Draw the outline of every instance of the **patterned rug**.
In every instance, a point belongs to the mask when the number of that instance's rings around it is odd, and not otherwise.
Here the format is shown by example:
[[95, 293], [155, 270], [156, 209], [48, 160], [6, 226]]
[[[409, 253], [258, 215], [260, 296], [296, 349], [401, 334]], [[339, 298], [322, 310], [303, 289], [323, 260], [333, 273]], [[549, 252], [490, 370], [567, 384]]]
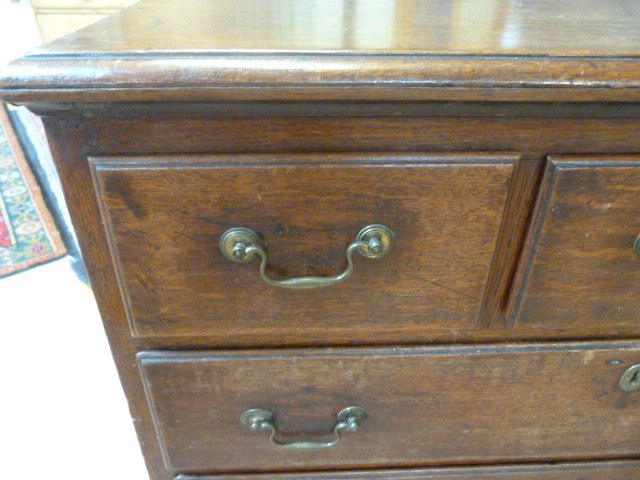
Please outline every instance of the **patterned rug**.
[[5, 106], [0, 103], [0, 277], [23, 270], [37, 264], [61, 257], [66, 251], [52, 218], [45, 205], [39, 188], [31, 172], [12, 128]]

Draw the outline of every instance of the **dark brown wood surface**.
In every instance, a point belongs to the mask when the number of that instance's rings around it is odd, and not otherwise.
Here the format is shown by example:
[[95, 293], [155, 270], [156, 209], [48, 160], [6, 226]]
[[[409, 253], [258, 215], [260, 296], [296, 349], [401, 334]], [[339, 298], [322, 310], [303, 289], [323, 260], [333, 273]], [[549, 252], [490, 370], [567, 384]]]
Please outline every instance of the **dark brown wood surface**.
[[[483, 328], [426, 332], [423, 338], [412, 335], [393, 335], [387, 330], [387, 343], [401, 343], [517, 339], [574, 338], [616, 338], [619, 333], [585, 325], [582, 329], [568, 331], [561, 326], [544, 330], [510, 326], [506, 332], [503, 327], [509, 325], [504, 315], [502, 302], [508, 294], [514, 279], [508, 270], [513, 268], [520, 252], [520, 237], [527, 225], [526, 206], [533, 198], [537, 184], [534, 178], [547, 152], [579, 153], [586, 151], [607, 154], [640, 150], [639, 122], [631, 119], [546, 119], [502, 118], [241, 118], [222, 119], [209, 118], [187, 119], [164, 117], [153, 119], [84, 120], [66, 119], [45, 121], [52, 134], [51, 141], [58, 149], [63, 179], [81, 238], [85, 228], [92, 236], [82, 243], [85, 250], [92, 252], [99, 261], [100, 276], [109, 275], [96, 291], [108, 293], [102, 301], [108, 306], [106, 315], [121, 327], [126, 343], [130, 334], [125, 315], [121, 309], [116, 277], [112, 272], [103, 226], [92, 222], [101, 216], [94, 196], [87, 161], [89, 155], [143, 155], [149, 152], [172, 154], [264, 152], [388, 152], [400, 149], [417, 152], [484, 150], [492, 146], [497, 150], [522, 152], [529, 167], [519, 170], [513, 184], [512, 202], [494, 261], [495, 267], [490, 282], [499, 282], [485, 305], [489, 307], [477, 324]], [[131, 349], [208, 346], [258, 346], [261, 338], [250, 337], [235, 343], [225, 343], [215, 336], [181, 337], [133, 342]], [[353, 330], [331, 340], [333, 345], [347, 345], [363, 339]], [[285, 341], [282, 337], [278, 345], [307, 345], [314, 340], [302, 332]], [[258, 266], [245, 265], [253, 275]], [[270, 334], [277, 337], [277, 329]]]
[[201, 0], [177, 3], [154, 0], [144, 0], [127, 10], [74, 35], [65, 37], [36, 50], [42, 55], [117, 54], [183, 53], [244, 52], [316, 52], [410, 54], [443, 54], [578, 56], [610, 57], [615, 56], [640, 56], [640, 5], [624, 0], [570, 0], [508, 1], [478, 0], [471, 4], [458, 0], [432, 0], [428, 1], [394, 0], [371, 4], [341, 0], [319, 3], [313, 0], [251, 0], [242, 2]]
[[[527, 225], [526, 205], [533, 197], [538, 184], [530, 177], [537, 174], [545, 156], [553, 152], [578, 154], [588, 152], [606, 155], [640, 151], [639, 121], [630, 118], [590, 119], [553, 118], [547, 119], [518, 118], [429, 117], [291, 118], [275, 117], [253, 118], [213, 118], [143, 117], [134, 118], [70, 118], [45, 120], [87, 265], [127, 395], [150, 473], [154, 479], [169, 480], [175, 476], [164, 464], [135, 363], [135, 354], [141, 350], [170, 348], [237, 347], [237, 343], [227, 344], [212, 336], [180, 337], [132, 338], [109, 252], [104, 228], [98, 221], [100, 214], [86, 157], [119, 155], [241, 153], [284, 153], [371, 152], [506, 151], [520, 152], [533, 168], [522, 170], [512, 185], [520, 185], [513, 196], [519, 206], [511, 212], [522, 220], [505, 219], [516, 237]], [[441, 335], [429, 335], [425, 342], [468, 341], [472, 338], [481, 341], [505, 339], [503, 329], [486, 328], [467, 332], [446, 332]], [[520, 329], [517, 325], [509, 328], [508, 337], [522, 340], [555, 336], [594, 338], [590, 329], [560, 333], [552, 330]], [[519, 242], [505, 235], [494, 260], [494, 265], [514, 265], [519, 251]], [[495, 295], [504, 296], [513, 279], [499, 271], [500, 287]], [[301, 332], [286, 345], [309, 345], [309, 338]], [[417, 343], [419, 339], [406, 335], [391, 339], [398, 343]], [[351, 337], [334, 339], [334, 344], [356, 343], [357, 331]], [[617, 331], [600, 332], [601, 338], [619, 338]], [[243, 345], [257, 346], [261, 340], [254, 338]], [[503, 318], [498, 317], [497, 327], [505, 326]], [[78, 116], [83, 112], [79, 104]]]
[[551, 100], [582, 101], [640, 101], [640, 80], [636, 60], [555, 58], [445, 57], [378, 56], [355, 58], [335, 58], [330, 55], [321, 55], [311, 60], [304, 56], [285, 61], [277, 57], [265, 59], [234, 55], [230, 57], [202, 59], [196, 57], [122, 58], [107, 56], [103, 58], [27, 57], [10, 65], [0, 72], [0, 99], [16, 103], [43, 102], [102, 102], [102, 111], [109, 112], [109, 102], [118, 101], [196, 101], [241, 98], [262, 100], [312, 98], [319, 99], [379, 99], [397, 100], [440, 99], [455, 101], [457, 89], [462, 89], [467, 100], [548, 100], [538, 89], [552, 89]]
[[[298, 350], [259, 352], [147, 352], [139, 355], [143, 378], [168, 466], [179, 471], [217, 471], [221, 472], [325, 468], [401, 466], [465, 463], [623, 457], [637, 455], [640, 439], [640, 392], [624, 392], [618, 384], [624, 370], [640, 361], [640, 346], [637, 342], [597, 344], [542, 344], [427, 348]], [[272, 411], [283, 442], [303, 438], [330, 440], [337, 413], [348, 406], [359, 406], [369, 410], [370, 418], [359, 432], [345, 433], [342, 443], [330, 449], [311, 451], [286, 451], [269, 443], [267, 431], [254, 432], [240, 424], [239, 417], [246, 409], [261, 408]]]
[[[185, 157], [95, 158], [93, 162], [105, 219], [134, 331], [141, 336], [214, 336], [234, 343], [252, 341], [273, 345], [301, 335], [318, 344], [357, 334], [361, 341], [375, 342], [400, 336], [418, 338], [438, 332], [473, 329], [477, 323], [499, 231], [516, 155], [478, 153], [431, 155], [277, 155]], [[346, 248], [366, 225], [379, 223], [390, 227], [398, 236], [394, 250], [382, 260], [368, 260], [356, 253], [354, 275], [340, 284], [320, 289], [290, 290], [268, 285], [259, 277], [259, 260], [240, 265], [224, 258], [219, 249], [220, 238], [229, 228], [246, 227], [258, 233], [268, 252], [270, 275], [278, 280], [307, 276], [330, 277], [346, 270]]]
[[[587, 151], [606, 155], [640, 150], [639, 121], [631, 119], [603, 119], [453, 118], [282, 118], [212, 118], [145, 117], [113, 119], [101, 118], [44, 119], [46, 127], [92, 284], [111, 344], [150, 474], [154, 480], [172, 480], [176, 474], [166, 470], [134, 357], [141, 350], [238, 347], [210, 336], [132, 338], [109, 249], [104, 227], [98, 220], [101, 216], [87, 160], [88, 156], [139, 156], [154, 153], [165, 155], [262, 152], [267, 153], [388, 152], [402, 150], [406, 152], [467, 151], [517, 151], [533, 165], [542, 166], [542, 159], [550, 152], [579, 153]], [[427, 342], [467, 341], [471, 338], [484, 341], [505, 339], [503, 329], [491, 328], [429, 336]], [[529, 184], [525, 189], [518, 186], [516, 199], [532, 198], [536, 186], [527, 176], [514, 179], [514, 185]], [[512, 327], [512, 339], [548, 338], [550, 331], [523, 330]], [[513, 264], [518, 248], [516, 244], [514, 253], [502, 248], [496, 253], [495, 264]], [[309, 337], [300, 332], [288, 345], [309, 345]], [[335, 338], [333, 344], [347, 345], [355, 342], [357, 331], [349, 338]], [[526, 216], [522, 222], [504, 221], [516, 232], [526, 227]], [[413, 336], [393, 338], [393, 343], [417, 343]], [[497, 295], [501, 296], [512, 280], [507, 275]], [[614, 331], [603, 334], [608, 338], [620, 338]], [[588, 338], [588, 331], [571, 333]], [[250, 341], [252, 347], [259, 345], [260, 339]]]
[[[436, 95], [437, 101], [425, 101], [421, 99], [410, 101], [388, 101], [371, 91], [371, 97], [352, 100], [340, 100], [322, 101], [312, 100], [313, 95], [294, 89], [304, 100], [296, 101], [286, 100], [252, 101], [193, 101], [178, 102], [170, 100], [138, 103], [132, 102], [88, 103], [67, 102], [63, 93], [56, 102], [25, 102], [26, 106], [38, 115], [76, 118], [80, 115], [86, 117], [94, 116], [128, 118], [156, 116], [215, 117], [219, 116], [232, 117], [332, 117], [472, 117], [510, 118], [517, 117], [538, 118], [575, 118], [595, 119], [640, 118], [640, 103], [600, 102], [593, 101], [587, 96], [575, 96], [573, 102], [569, 104], [550, 101], [558, 98], [551, 96], [542, 101], [517, 102], [494, 99], [486, 102], [472, 101], [444, 101]], [[618, 94], [623, 95], [619, 90], [615, 90]]]
[[614, 331], [621, 336], [640, 335], [638, 316], [640, 305], [637, 286], [640, 282], [640, 258], [633, 249], [635, 239], [640, 235], [640, 217], [638, 213], [640, 194], [640, 156], [626, 156], [599, 158], [577, 156], [573, 157], [554, 156], [549, 161], [536, 212], [536, 222], [530, 232], [528, 255], [521, 265], [524, 287], [520, 297], [512, 299], [518, 315], [513, 320], [518, 327], [544, 330], [548, 328], [580, 331], [586, 328], [601, 334]]
[[625, 0], [500, 1], [394, 0], [373, 5], [343, 0], [321, 4], [311, 0], [209, 1], [173, 2], [145, 0], [111, 18], [38, 49], [12, 64], [0, 74], [0, 97], [13, 102], [68, 102], [185, 101], [293, 98], [338, 99], [400, 99], [497, 100], [638, 101], [640, 97], [640, 6]]
[[[304, 472], [304, 478], [311, 480], [490, 480], [630, 480], [640, 477], [640, 462], [634, 461], [626, 462], [607, 462], [545, 465], [546, 464], [509, 466], [398, 470], [378, 470], [362, 472], [358, 471], [334, 472]], [[300, 474], [265, 474], [243, 475], [187, 475], [177, 475], [176, 480], [300, 480]]]
[[58, 124], [64, 136], [78, 152], [72, 159], [84, 166], [87, 156], [170, 154], [265, 153], [422, 152], [519, 152], [523, 158], [541, 161], [551, 154], [619, 154], [640, 151], [640, 118], [595, 119], [589, 118], [528, 118], [523, 116], [499, 118], [477, 117], [470, 112], [466, 117], [392, 117], [386, 116], [362, 117], [312, 117], [308, 118], [276, 116], [254, 118], [243, 116], [220, 117], [210, 116], [192, 118], [172, 116], [133, 118], [63, 118], [58, 121], [45, 119], [46, 124]]
[[[625, 368], [640, 361], [638, 338], [635, 263], [630, 244], [640, 228], [632, 211], [637, 210], [640, 134], [640, 9], [626, 0], [495, 1], [393, 0], [379, 2], [294, 0], [173, 2], [146, 0], [122, 14], [26, 55], [0, 73], [0, 97], [50, 117], [45, 123], [96, 296], [153, 480], [224, 478], [299, 478], [303, 469], [309, 478], [449, 478], [493, 480], [628, 480], [640, 476], [638, 462], [640, 447], [637, 393], [623, 393], [616, 384]], [[217, 244], [220, 233], [236, 221], [210, 214], [213, 203], [246, 221], [266, 239], [274, 275], [331, 274], [344, 268], [344, 247], [366, 222], [388, 222], [400, 234], [396, 251], [380, 263], [357, 257], [349, 308], [346, 294], [323, 289], [304, 301], [294, 299], [309, 292], [280, 293], [276, 302], [266, 300], [256, 264], [221, 264]], [[274, 410], [285, 435], [329, 433], [335, 412], [353, 401], [370, 409], [372, 420], [333, 451], [281, 454], [268, 445], [266, 435], [242, 429], [237, 416], [257, 402]], [[192, 157], [279, 155], [286, 160], [322, 154], [385, 157], [391, 151], [413, 158], [440, 151], [436, 177], [426, 165], [397, 165], [384, 171], [382, 189], [366, 173], [382, 167], [339, 163], [318, 169], [317, 163], [247, 167], [204, 167], [190, 164]], [[319, 181], [325, 191], [311, 195], [317, 202], [298, 210], [282, 198], [262, 199], [275, 186], [299, 198], [308, 197], [303, 180]], [[512, 164], [451, 166], [450, 158], [477, 158], [491, 151]], [[457, 291], [473, 295], [456, 303], [453, 290], [436, 296], [436, 273]], [[217, 288], [229, 274], [257, 298]], [[158, 437], [140, 374], [142, 364], [164, 445]], [[339, 350], [254, 350], [265, 347], [352, 346]], [[97, 196], [103, 194], [113, 244], [111, 252]], [[525, 340], [588, 339], [597, 343], [527, 344]], [[406, 242], [414, 231], [428, 237], [427, 251]], [[158, 157], [173, 158], [188, 169], [151, 166]], [[101, 191], [95, 192], [88, 159], [97, 159]], [[399, 278], [401, 289], [382, 282], [376, 271]], [[408, 346], [444, 342], [478, 342], [470, 346]], [[337, 208], [328, 197], [358, 204], [360, 209]], [[418, 278], [407, 257], [411, 253], [427, 276]], [[380, 289], [371, 294], [363, 281], [373, 278]], [[342, 467], [390, 470], [328, 472]], [[287, 205], [288, 218], [276, 218], [278, 205]], [[342, 296], [340, 302], [322, 303], [324, 294]], [[200, 350], [240, 347], [253, 350], [218, 352]], [[166, 468], [163, 450], [181, 471]], [[355, 187], [342, 194], [336, 179]], [[259, 195], [265, 209], [251, 212]], [[419, 466], [438, 466], [429, 470], [396, 470]], [[340, 224], [327, 234], [328, 218]], [[509, 339], [521, 344], [486, 345]], [[236, 205], [223, 192], [244, 199]], [[137, 169], [122, 157], [136, 157]], [[316, 234], [305, 239], [301, 226]], [[368, 218], [383, 210], [387, 218]], [[139, 335], [132, 336], [130, 315]], [[185, 350], [141, 354], [153, 350]]]
[[[534, 193], [539, 183], [542, 162], [531, 160], [521, 160], [516, 167], [503, 222], [501, 229], [495, 256], [478, 323], [478, 327], [492, 328], [507, 326], [505, 314], [513, 291], [513, 283], [519, 263], [523, 243], [533, 208], [535, 197]], [[513, 331], [506, 334], [512, 335]], [[516, 338], [517, 334], [510, 337]]]

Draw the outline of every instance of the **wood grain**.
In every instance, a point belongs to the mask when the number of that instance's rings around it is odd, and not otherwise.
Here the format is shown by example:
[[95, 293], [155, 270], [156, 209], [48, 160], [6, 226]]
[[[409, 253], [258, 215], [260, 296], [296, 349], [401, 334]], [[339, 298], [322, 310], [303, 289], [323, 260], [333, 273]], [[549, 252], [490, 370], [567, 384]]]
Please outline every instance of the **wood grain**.
[[[493, 98], [489, 101], [464, 101], [460, 98], [454, 101], [445, 94], [423, 95], [435, 97], [435, 101], [427, 101], [417, 96], [411, 101], [397, 99], [391, 102], [386, 98], [387, 94], [371, 90], [368, 94], [361, 92], [350, 99], [341, 99], [338, 92], [329, 100], [310, 100], [314, 95], [307, 90], [296, 89], [296, 94], [306, 100], [298, 100], [226, 101], [222, 99], [213, 102], [209, 100], [176, 102], [170, 100], [138, 103], [132, 102], [88, 102], [80, 105], [76, 102], [67, 102], [65, 93], [61, 92], [56, 102], [24, 102], [28, 108], [39, 115], [62, 117], [92, 116], [129, 118], [155, 116], [171, 116], [204, 117], [218, 116], [231, 117], [270, 117], [274, 116], [315, 117], [396, 117], [400, 116], [421, 117], [494, 117], [561, 118], [640, 118], [640, 103], [632, 103], [634, 93], [623, 94], [622, 90], [614, 90], [631, 103], [595, 101], [589, 96], [574, 97], [572, 104], [553, 102], [554, 96], [546, 98], [545, 102], [523, 101], [516, 102]], [[231, 95], [230, 89], [219, 90], [215, 95]], [[123, 92], [111, 92], [112, 97], [119, 97]], [[245, 93], [238, 92], [239, 97], [251, 97]], [[144, 101], [145, 95], [136, 96], [137, 100]], [[465, 97], [460, 91], [455, 96]], [[487, 91], [487, 99], [492, 96]], [[637, 94], [640, 101], [640, 88]]]
[[[466, 96], [473, 101], [485, 99], [489, 88], [498, 99], [513, 98], [513, 92], [503, 94], [502, 90], [523, 88], [517, 100], [541, 100], [540, 92], [530, 91], [542, 88], [554, 89], [556, 99], [581, 101], [585, 98], [603, 101], [638, 101], [640, 86], [637, 63], [633, 61], [606, 59], [543, 58], [463, 57], [432, 57], [416, 58], [411, 56], [336, 58], [329, 56], [263, 59], [233, 54], [229, 56], [204, 59], [193, 57], [106, 58], [84, 59], [26, 57], [11, 64], [0, 72], [0, 99], [11, 103], [64, 101], [71, 102], [101, 102], [105, 104], [120, 98], [124, 101], [165, 101], [182, 97], [191, 101], [219, 100], [228, 96], [227, 88], [238, 93], [233, 96], [243, 96], [256, 100], [305, 98], [305, 90], [317, 99], [358, 99], [378, 97], [389, 100], [442, 99], [438, 92], [440, 87], [466, 89]], [[296, 90], [295, 95], [282, 93], [283, 87]], [[446, 91], [443, 96], [452, 100], [451, 91]], [[608, 92], [595, 94], [594, 87]], [[586, 90], [586, 98], [580, 95], [582, 89]]]
[[634, 241], [640, 233], [640, 223], [637, 212], [640, 195], [640, 159], [636, 156], [624, 156], [604, 158], [554, 156], [549, 160], [535, 225], [531, 233], [531, 257], [522, 267], [527, 271], [518, 305], [519, 309], [515, 322], [519, 327], [541, 329], [562, 327], [565, 331], [590, 329], [596, 332], [614, 331], [621, 335], [638, 335], [640, 331], [637, 312], [640, 308], [636, 287], [640, 281], [640, 260], [633, 250]]
[[529, 221], [532, 214], [535, 198], [534, 193], [539, 183], [542, 163], [534, 161], [522, 161], [517, 164], [504, 218], [488, 283], [477, 327], [498, 328], [510, 326], [505, 314], [513, 291], [516, 274]]
[[[252, 352], [149, 352], [139, 355], [144, 382], [169, 467], [179, 471], [214, 471], [221, 472], [326, 468], [403, 466], [515, 461], [542, 461], [636, 456], [640, 435], [640, 395], [620, 390], [619, 377], [631, 365], [640, 361], [640, 343], [600, 344], [510, 345], [401, 349], [347, 349]], [[336, 448], [314, 451], [285, 451], [269, 444], [267, 432], [253, 432], [240, 424], [239, 415], [252, 407], [272, 410], [283, 440], [310, 438], [329, 439], [338, 411], [353, 404], [368, 409], [370, 418], [360, 431], [348, 434]]]
[[327, 99], [384, 98], [390, 100], [443, 99], [458, 100], [449, 89], [464, 89], [469, 100], [499, 99], [553, 101], [539, 92], [550, 90], [557, 100], [582, 101], [588, 98], [623, 102], [638, 101], [640, 89], [640, 11], [635, 3], [622, 0], [573, 0], [528, 2], [485, 0], [474, 2], [439, 0], [424, 2], [398, 0], [371, 5], [340, 0], [321, 5], [314, 0], [233, 2], [198, 0], [178, 4], [156, 0], [145, 0], [104, 21], [38, 49], [6, 68], [0, 75], [0, 97], [10, 102], [66, 102], [163, 101], [215, 101], [232, 95], [234, 99], [305, 98]]
[[[400, 102], [400, 110], [412, 116], [421, 107], [411, 105], [415, 102], [445, 102], [455, 108], [457, 102], [482, 103], [499, 113], [519, 111], [511, 116], [529, 116], [523, 111], [528, 103], [546, 104], [543, 108], [533, 108], [533, 112], [540, 111], [547, 116], [563, 116], [552, 102], [565, 102], [563, 110], [576, 110], [579, 115], [590, 107], [596, 112], [612, 108], [612, 104], [622, 107], [623, 112], [637, 112], [637, 104], [640, 100], [640, 88], [626, 87], [611, 88], [585, 87], [576, 88], [550, 87], [529, 87], [507, 88], [491, 86], [475, 86], [460, 87], [441, 85], [436, 88], [405, 88], [401, 86], [369, 85], [358, 86], [336, 85], [331, 87], [302, 85], [291, 88], [284, 86], [257, 87], [229, 86], [186, 89], [155, 87], [132, 89], [114, 86], [83, 90], [81, 95], [76, 87], [56, 88], [55, 91], [34, 87], [26, 88], [26, 84], [31, 82], [28, 71], [21, 71], [18, 64], [15, 69], [8, 67], [0, 72], [0, 83], [7, 79], [7, 87], [0, 86], [0, 98], [10, 103], [22, 105], [42, 116], [90, 117], [164, 115], [226, 115], [231, 112], [253, 116], [266, 109], [252, 109], [248, 106], [237, 105], [237, 101], [268, 102], [272, 115], [280, 116], [292, 111], [304, 116], [313, 116], [312, 112], [303, 113], [294, 102], [309, 102], [309, 108], [320, 102]], [[368, 110], [374, 114], [390, 114], [391, 109], [375, 105]], [[518, 108], [500, 107], [502, 102], [508, 103], [519, 102], [525, 103]], [[320, 104], [320, 117], [333, 110]], [[440, 113], [428, 111], [433, 105], [422, 109], [425, 115]], [[470, 110], [463, 105], [458, 111]], [[480, 113], [487, 110], [475, 108]], [[403, 108], [402, 102], [410, 102]], [[279, 105], [283, 110], [275, 110]]]
[[[85, 178], [90, 178], [86, 158], [90, 155], [140, 156], [152, 152], [175, 154], [262, 152], [267, 153], [293, 152], [387, 152], [400, 149], [410, 152], [484, 150], [492, 146], [497, 150], [522, 152], [522, 156], [531, 160], [529, 168], [519, 170], [513, 180], [514, 190], [508, 207], [514, 215], [524, 215], [526, 202], [532, 202], [536, 186], [535, 177], [546, 152], [578, 153], [588, 151], [605, 154], [640, 151], [639, 121], [631, 119], [604, 119], [447, 118], [193, 118], [162, 117], [111, 120], [107, 119], [45, 119], [45, 123], [64, 143], [67, 153], [60, 157], [60, 167], [74, 179], [67, 186], [72, 203], [77, 204], [77, 224], [92, 231], [94, 237], [84, 247], [100, 257], [100, 272], [111, 272], [103, 226], [91, 223], [100, 215], [91, 184], [84, 185]], [[386, 330], [386, 344], [426, 342], [475, 341], [487, 342], [508, 339], [593, 338], [617, 338], [617, 332], [591, 328], [567, 330], [560, 325], [547, 325], [546, 329], [519, 328], [517, 324], [508, 328], [484, 328], [505, 326], [511, 317], [501, 304], [514, 280], [513, 274], [494, 266], [492, 276], [500, 287], [485, 299], [488, 305], [479, 321], [480, 328], [425, 332], [422, 338]], [[192, 348], [260, 345], [260, 339], [250, 335], [225, 343], [219, 336], [163, 337], [157, 340], [148, 337], [143, 341], [132, 340], [132, 349], [165, 348]], [[512, 269], [521, 249], [516, 239], [526, 226], [526, 214], [515, 221], [510, 212], [504, 224], [504, 232], [493, 263]], [[360, 332], [344, 329], [342, 337], [333, 337], [331, 345], [362, 344]], [[301, 331], [299, 335], [278, 339], [278, 345], [302, 346], [314, 341]], [[124, 314], [109, 313], [109, 317], [128, 333], [129, 328]], [[109, 276], [109, 292], [113, 292], [118, 278]], [[116, 287], [115, 297], [107, 302], [120, 301]]]
[[162, 153], [185, 154], [234, 153], [278, 153], [295, 152], [318, 153], [361, 152], [391, 152], [504, 151], [521, 153], [522, 158], [541, 161], [549, 154], [604, 154], [640, 151], [640, 138], [637, 134], [640, 124], [640, 119], [628, 118], [602, 119], [580, 118], [550, 118], [540, 119], [521, 117], [496, 118], [456, 117], [392, 117], [386, 116], [362, 117], [234, 117], [195, 117], [163, 116], [136, 118], [64, 118], [59, 120], [67, 139], [77, 141], [84, 155], [145, 155]]
[[[151, 118], [86, 118], [44, 119], [76, 230], [114, 355], [129, 402], [151, 477], [155, 480], [171, 480], [176, 475], [165, 467], [135, 360], [136, 352], [152, 349], [173, 349], [238, 347], [210, 336], [184, 337], [132, 338], [121, 298], [104, 228], [95, 220], [101, 217], [87, 161], [88, 156], [127, 156], [154, 153], [168, 155], [257, 152], [270, 153], [289, 153], [423, 151], [497, 150], [522, 152], [523, 157], [538, 165], [549, 152], [576, 153], [589, 152], [605, 154], [640, 151], [639, 121], [630, 119], [427, 118], [281, 118], [198, 118], [155, 117]], [[477, 329], [472, 332], [458, 332], [457, 341], [505, 340], [504, 330]], [[559, 333], [551, 329], [544, 331], [512, 327], [507, 338], [523, 340], [555, 338]], [[335, 344], [347, 345], [357, 343], [357, 331], [336, 340]], [[309, 338], [303, 332], [286, 345], [309, 346]], [[425, 342], [452, 341], [449, 331], [445, 336], [430, 335]], [[512, 198], [516, 201], [531, 197], [534, 192], [531, 187]], [[416, 343], [414, 337], [398, 336], [392, 339], [395, 343]], [[520, 177], [526, 171], [522, 170], [513, 181], [521, 185], [531, 181]], [[602, 337], [619, 338], [617, 331], [601, 332]], [[588, 332], [573, 331], [570, 336], [589, 338]], [[241, 344], [255, 346], [257, 341], [244, 339]], [[514, 258], [495, 260], [510, 265]], [[505, 249], [495, 255], [509, 255]], [[613, 161], [612, 157], [605, 156], [603, 161]]]
[[[431, 155], [265, 155], [190, 157], [92, 158], [103, 210], [134, 331], [138, 335], [213, 336], [236, 343], [241, 338], [252, 338], [264, 345], [287, 341], [300, 334], [321, 344], [357, 332], [362, 341], [384, 341], [389, 335], [421, 338], [434, 333], [473, 329], [478, 318], [494, 252], [516, 155], [478, 153]], [[258, 233], [268, 250], [271, 277], [334, 276], [346, 269], [345, 249], [361, 228], [378, 222], [389, 227], [398, 235], [394, 251], [378, 262], [357, 257], [353, 276], [337, 286], [303, 291], [287, 290], [266, 284], [258, 274], [259, 263], [237, 264], [224, 258], [217, 247], [224, 232], [233, 227], [247, 227]]]
[[[640, 462], [634, 461], [621, 462], [576, 463], [548, 465], [544, 464], [508, 466], [419, 469], [403, 470], [399, 469], [389, 470], [326, 472], [305, 472], [304, 478], [311, 480], [491, 480], [629, 480], [640, 476]], [[300, 480], [300, 474], [292, 474], [217, 475], [178, 475], [175, 480]]]
[[160, 52], [210, 53], [215, 52], [304, 53], [315, 52], [456, 55], [504, 55], [585, 56], [604, 57], [640, 55], [640, 6], [623, 0], [610, 0], [604, 4], [597, 0], [542, 0], [535, 2], [480, 0], [470, 5], [462, 1], [440, 0], [421, 2], [397, 0], [352, 6], [344, 0], [321, 4], [312, 0], [267, 0], [239, 2], [193, 0], [179, 4], [155, 0], [145, 0], [89, 30], [40, 48], [36, 52], [43, 55], [74, 55], [78, 52], [90, 52], [94, 54], [128, 54], [135, 52], [144, 55]]
[[[391, 0], [383, 2], [294, 0], [169, 2], [146, 0], [117, 16], [30, 53], [0, 72], [0, 97], [46, 115], [45, 124], [86, 263], [152, 480], [304, 478], [448, 478], [494, 480], [626, 480], [639, 476], [638, 398], [617, 386], [622, 371], [640, 361], [638, 338], [635, 259], [625, 248], [640, 229], [635, 216], [640, 145], [640, 19], [638, 6], [629, 1]], [[400, 235], [396, 251], [379, 263], [359, 258], [346, 292], [326, 290], [306, 299], [289, 291], [273, 297], [257, 277], [257, 264], [237, 265], [222, 261], [216, 245], [221, 233], [239, 222], [258, 231], [267, 244], [273, 275], [333, 274], [344, 268], [344, 249], [358, 229], [370, 222], [388, 223]], [[245, 430], [237, 420], [243, 409], [259, 406], [273, 409], [285, 436], [327, 435], [339, 408], [359, 403], [372, 413], [371, 422], [331, 452], [282, 453], [268, 444], [266, 436]], [[513, 322], [519, 292], [524, 291], [520, 318]], [[94, 189], [89, 162], [94, 161], [98, 190]], [[446, 341], [472, 345], [425, 346]]]

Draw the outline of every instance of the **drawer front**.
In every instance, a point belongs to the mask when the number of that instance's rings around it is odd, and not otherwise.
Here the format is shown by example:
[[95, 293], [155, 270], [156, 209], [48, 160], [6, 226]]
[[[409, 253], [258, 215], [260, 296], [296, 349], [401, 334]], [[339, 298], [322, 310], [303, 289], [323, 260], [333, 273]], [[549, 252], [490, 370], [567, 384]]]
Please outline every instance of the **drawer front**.
[[640, 332], [640, 251], [634, 253], [634, 243], [640, 234], [640, 157], [598, 158], [563, 157], [559, 155], [549, 161], [537, 212], [537, 224], [533, 230], [530, 245], [533, 251], [520, 301], [516, 326], [554, 333], [563, 336], [637, 336]]
[[[93, 158], [94, 175], [130, 321], [137, 336], [206, 335], [223, 339], [226, 345], [331, 344], [359, 341], [400, 341], [428, 339], [437, 334], [455, 337], [456, 331], [473, 331], [477, 324], [516, 157], [502, 154], [444, 155], [214, 155], [203, 157]], [[236, 227], [250, 228], [258, 235], [268, 254], [267, 274], [279, 280], [305, 276], [332, 277], [347, 269], [346, 249], [364, 226], [383, 223], [397, 235], [394, 249], [382, 259], [368, 259], [355, 252], [353, 275], [342, 283], [325, 288], [292, 290], [268, 284], [259, 276], [260, 260], [236, 264], [222, 255], [219, 244], [224, 232]]]
[[[139, 357], [143, 380], [168, 468], [180, 471], [240, 471], [378, 467], [485, 462], [558, 460], [611, 458], [637, 455], [640, 451], [640, 391], [622, 391], [619, 380], [631, 365], [640, 362], [640, 342], [628, 342], [616, 344], [521, 345], [427, 348], [300, 350], [241, 353], [142, 353]], [[331, 448], [312, 450], [290, 450], [270, 443], [268, 430], [252, 431], [240, 423], [242, 413], [257, 408], [271, 412], [277, 441], [286, 443], [304, 441], [333, 442], [338, 413], [351, 406], [364, 408], [370, 416], [357, 432], [343, 431], [341, 442]]]
[[[361, 472], [357, 471], [335, 472], [311, 472], [305, 473], [303, 478], [307, 480], [628, 480], [640, 478], [640, 462], [634, 461], [626, 462], [608, 462], [573, 464], [484, 467], [442, 468], [434, 469], [390, 470]], [[255, 475], [178, 475], [175, 480], [300, 480], [300, 474], [257, 474]]]

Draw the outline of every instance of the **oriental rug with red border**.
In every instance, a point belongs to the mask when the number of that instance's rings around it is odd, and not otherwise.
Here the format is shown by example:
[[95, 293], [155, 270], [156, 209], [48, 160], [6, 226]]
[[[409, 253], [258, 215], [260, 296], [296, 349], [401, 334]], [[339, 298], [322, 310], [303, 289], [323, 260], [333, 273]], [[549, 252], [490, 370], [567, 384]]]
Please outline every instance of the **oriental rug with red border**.
[[52, 218], [44, 203], [41, 192], [25, 158], [15, 134], [4, 105], [0, 103], [0, 277], [26, 269], [34, 265], [52, 260], [65, 254], [66, 250]]

